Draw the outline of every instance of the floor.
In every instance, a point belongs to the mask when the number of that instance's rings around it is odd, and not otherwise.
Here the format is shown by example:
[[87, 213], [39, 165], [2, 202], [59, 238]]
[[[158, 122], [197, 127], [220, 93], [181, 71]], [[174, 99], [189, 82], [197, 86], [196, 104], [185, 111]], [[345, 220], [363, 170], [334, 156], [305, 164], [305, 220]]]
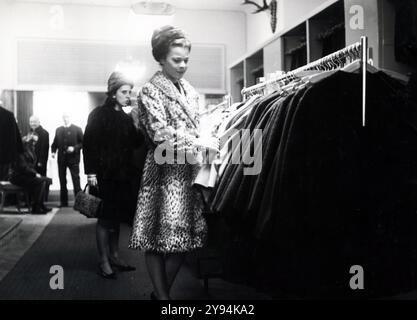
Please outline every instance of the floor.
[[[120, 243], [121, 254], [128, 263], [137, 266], [137, 271], [119, 274], [117, 280], [107, 280], [97, 276], [97, 254], [95, 240], [95, 220], [86, 218], [71, 208], [55, 209], [45, 215], [33, 215], [26, 212], [19, 214], [16, 209], [10, 207], [0, 214], [0, 300], [70, 300], [149, 300], [152, 286], [146, 270], [143, 252], [127, 249], [130, 228], [126, 225], [122, 225]], [[272, 300], [268, 295], [258, 292], [252, 288], [227, 282], [219, 278], [211, 278], [208, 283], [208, 291], [205, 290], [203, 280], [197, 276], [192, 259], [187, 259], [187, 263], [183, 266], [173, 287], [172, 297], [177, 300]], [[63, 288], [52, 289], [56, 277], [55, 265], [63, 268]], [[417, 291], [390, 298], [387, 300], [417, 300]]]
[[[145, 266], [143, 252], [127, 249], [129, 233], [129, 226], [122, 225], [120, 243], [121, 253], [127, 262], [137, 267], [136, 272], [118, 273], [118, 280], [108, 280], [97, 276], [97, 255], [95, 241], [95, 220], [86, 218], [70, 208], [56, 209], [45, 215], [19, 214], [13, 211], [0, 214], [3, 230], [0, 227], [0, 236], [4, 235], [0, 240], [0, 300], [17, 299], [53, 300], [58, 299], [66, 299], [87, 300], [93, 299], [108, 300], [148, 300], [152, 287]], [[203, 280], [197, 277], [194, 268], [187, 262], [182, 268], [173, 287], [172, 298], [182, 300], [202, 300], [213, 299], [226, 300], [230, 299], [243, 300], [269, 300], [268, 296], [248, 287], [232, 284], [217, 278], [209, 279], [209, 291], [205, 292]], [[63, 275], [63, 288], [53, 289], [57, 273], [53, 270], [54, 265], [62, 267]]]

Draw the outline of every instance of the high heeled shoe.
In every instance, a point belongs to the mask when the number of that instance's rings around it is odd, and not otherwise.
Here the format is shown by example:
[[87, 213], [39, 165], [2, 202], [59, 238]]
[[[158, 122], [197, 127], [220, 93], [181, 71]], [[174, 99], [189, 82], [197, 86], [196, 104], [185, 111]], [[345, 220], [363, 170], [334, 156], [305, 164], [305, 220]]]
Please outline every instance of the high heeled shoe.
[[117, 263], [113, 261], [110, 261], [110, 265], [113, 267], [117, 268], [119, 271], [126, 272], [135, 271], [136, 269], [136, 267], [128, 265], [122, 265]]
[[97, 272], [99, 276], [103, 277], [101, 278], [110, 279], [117, 279], [116, 273], [114, 272], [110, 273], [106, 273], [103, 269], [101, 264], [99, 264], [98, 267], [98, 272]]

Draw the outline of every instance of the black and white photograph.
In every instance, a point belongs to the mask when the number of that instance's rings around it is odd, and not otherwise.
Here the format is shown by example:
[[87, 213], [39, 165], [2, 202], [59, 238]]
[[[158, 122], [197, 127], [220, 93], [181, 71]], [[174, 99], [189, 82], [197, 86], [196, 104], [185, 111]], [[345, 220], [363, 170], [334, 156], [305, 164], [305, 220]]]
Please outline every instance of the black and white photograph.
[[212, 316], [260, 315], [262, 303], [321, 300], [417, 300], [417, 0], [0, 0], [0, 300], [140, 301], [144, 306], [157, 304], [156, 318]]

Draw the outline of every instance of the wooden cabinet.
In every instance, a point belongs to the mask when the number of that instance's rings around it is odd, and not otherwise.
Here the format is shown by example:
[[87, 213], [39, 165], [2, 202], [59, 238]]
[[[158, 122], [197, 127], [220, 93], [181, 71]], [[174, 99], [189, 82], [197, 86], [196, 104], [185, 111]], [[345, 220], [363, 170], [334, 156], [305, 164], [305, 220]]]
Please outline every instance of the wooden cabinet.
[[240, 101], [241, 99], [241, 91], [245, 86], [246, 80], [245, 82], [244, 61], [242, 61], [230, 68], [230, 78], [231, 83], [230, 87], [232, 99], [233, 102]]
[[245, 59], [245, 72], [246, 82], [245, 86], [251, 86], [255, 84], [256, 84], [258, 79], [264, 76], [264, 63], [263, 50], [262, 50], [257, 51], [257, 52]]
[[283, 64], [284, 58], [283, 51], [284, 53], [283, 47], [284, 47], [282, 38], [279, 38], [274, 41], [266, 45], [263, 50], [264, 54], [264, 73], [265, 75], [273, 73], [278, 70], [283, 70]]
[[[399, 72], [405, 74], [414, 69], [410, 66], [397, 62], [394, 53], [395, 31], [395, 17], [393, 5], [390, 0], [329, 0], [306, 16], [294, 21], [294, 25], [278, 33], [256, 50], [243, 57], [230, 68], [234, 101], [238, 101], [242, 98], [237, 94], [236, 79], [244, 79], [243, 86], [241, 81], [240, 87], [247, 87], [255, 84], [256, 78], [262, 75], [267, 78], [269, 74], [279, 71], [289, 71], [312, 62], [354, 43], [359, 42], [362, 36], [367, 36], [369, 43], [369, 53], [375, 67]], [[237, 77], [232, 76], [236, 73], [236, 66], [240, 66]]]
[[230, 87], [231, 91], [232, 101], [236, 102], [241, 100], [241, 92], [243, 88], [257, 84], [258, 79], [264, 77], [264, 59], [263, 50], [260, 50], [247, 57], [230, 68], [230, 75], [231, 83]]
[[346, 46], [345, 31], [345, 9], [343, 0], [330, 0], [324, 5], [296, 25], [275, 35], [257, 50], [246, 55], [229, 67], [230, 77], [231, 81], [230, 88], [233, 99], [233, 101], [241, 101], [240, 91], [244, 88], [256, 84], [257, 80], [277, 71], [289, 71], [302, 66], [310, 62], [318, 59], [326, 55], [328, 50], [336, 50]]
[[[362, 36], [367, 36], [369, 41], [370, 53], [374, 66], [380, 69], [384, 69], [394, 71], [402, 74], [406, 74], [413, 71], [417, 71], [415, 67], [397, 61], [395, 54], [395, 37], [396, 19], [402, 18], [395, 16], [394, 0], [344, 0], [346, 21], [349, 26], [346, 30], [346, 40], [347, 46], [357, 41]], [[354, 21], [355, 15], [360, 18], [363, 13], [363, 28], [359, 28], [355, 27]], [[353, 26], [350, 25], [352, 21]]]
[[289, 71], [295, 69], [303, 65], [307, 64], [308, 59], [307, 55], [308, 51], [307, 45], [307, 34], [306, 23], [302, 23], [293, 29], [282, 35], [284, 48], [284, 58], [283, 71]]
[[307, 20], [306, 24], [308, 41], [308, 62], [311, 62], [321, 58], [345, 47], [346, 47], [345, 9], [343, 1], [339, 1]]

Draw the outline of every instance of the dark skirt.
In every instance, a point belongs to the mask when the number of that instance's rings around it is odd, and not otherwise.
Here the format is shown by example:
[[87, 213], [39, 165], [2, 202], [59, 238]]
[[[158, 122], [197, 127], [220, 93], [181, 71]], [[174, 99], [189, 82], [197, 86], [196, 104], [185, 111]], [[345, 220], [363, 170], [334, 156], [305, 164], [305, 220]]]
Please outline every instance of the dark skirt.
[[132, 225], [136, 207], [136, 203], [138, 192], [136, 184], [132, 181], [122, 181], [103, 179], [98, 178], [99, 196], [102, 200], [102, 210], [99, 217], [102, 219], [116, 221], [125, 223]]

